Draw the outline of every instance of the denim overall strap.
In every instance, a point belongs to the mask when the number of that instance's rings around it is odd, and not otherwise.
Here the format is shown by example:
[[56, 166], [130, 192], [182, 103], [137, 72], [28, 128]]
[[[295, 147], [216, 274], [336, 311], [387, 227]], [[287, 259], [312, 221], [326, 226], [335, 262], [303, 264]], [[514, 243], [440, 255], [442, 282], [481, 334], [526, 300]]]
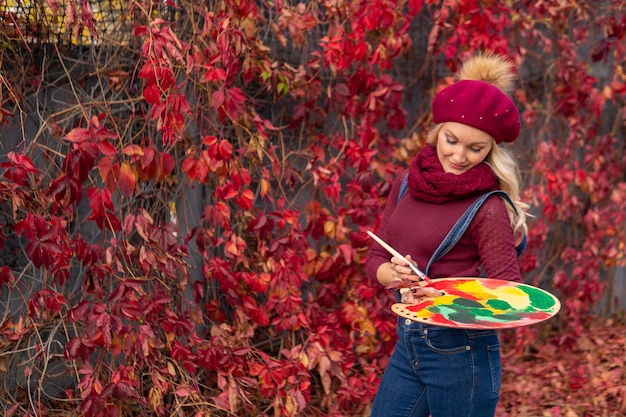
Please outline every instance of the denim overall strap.
[[397, 201], [399, 201], [406, 192], [408, 187], [408, 172], [404, 177], [402, 182], [401, 185], [398, 196]]
[[[484, 202], [491, 196], [497, 194], [504, 198], [511, 206], [516, 214], [518, 214], [517, 210], [507, 193], [501, 190], [496, 190], [487, 193], [478, 198], [466, 211], [453, 226], [437, 249], [432, 256], [424, 272], [427, 276], [431, 265], [447, 253], [457, 242], [463, 234], [471, 222], [473, 218]], [[517, 245], [516, 249], [518, 258], [523, 252], [527, 243], [527, 238], [525, 233], [523, 233], [521, 242]]]

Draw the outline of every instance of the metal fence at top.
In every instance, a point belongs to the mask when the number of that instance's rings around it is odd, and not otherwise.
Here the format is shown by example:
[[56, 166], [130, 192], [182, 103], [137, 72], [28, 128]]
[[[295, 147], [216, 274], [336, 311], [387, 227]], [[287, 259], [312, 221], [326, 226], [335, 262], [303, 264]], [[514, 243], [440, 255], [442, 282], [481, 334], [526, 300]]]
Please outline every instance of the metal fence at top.
[[74, 3], [86, 8], [85, 17], [91, 13], [93, 25], [96, 30], [94, 35], [86, 25], [81, 23], [81, 10], [72, 8], [68, 0], [0, 0], [0, 42], [24, 42], [30, 44], [57, 43], [69, 45], [78, 45], [85, 46], [109, 43], [117, 44], [126, 42], [131, 34], [130, 20], [128, 10], [129, 4], [128, 0], [89, 0], [85, 2], [78, 1]]

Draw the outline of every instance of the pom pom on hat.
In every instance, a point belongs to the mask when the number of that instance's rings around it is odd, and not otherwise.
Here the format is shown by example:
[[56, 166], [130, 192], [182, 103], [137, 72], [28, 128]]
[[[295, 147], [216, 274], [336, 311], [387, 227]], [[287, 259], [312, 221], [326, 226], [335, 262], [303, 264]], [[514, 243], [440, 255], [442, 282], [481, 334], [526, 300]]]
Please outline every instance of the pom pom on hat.
[[517, 139], [520, 131], [520, 121], [518, 109], [507, 94], [513, 90], [514, 77], [511, 64], [500, 56], [485, 54], [470, 58], [463, 66], [459, 72], [460, 80], [439, 92], [435, 97], [432, 104], [433, 119], [435, 123], [456, 122], [468, 125], [481, 130], [491, 135], [498, 144], [504, 142], [512, 142]]

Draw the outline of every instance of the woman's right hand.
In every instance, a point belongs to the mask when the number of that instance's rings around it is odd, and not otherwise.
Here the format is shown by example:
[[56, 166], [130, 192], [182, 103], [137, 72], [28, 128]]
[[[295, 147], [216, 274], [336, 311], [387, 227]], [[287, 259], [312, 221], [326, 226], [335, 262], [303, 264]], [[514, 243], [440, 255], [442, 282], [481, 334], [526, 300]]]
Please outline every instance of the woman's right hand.
[[[415, 304], [420, 302], [424, 299], [430, 297], [434, 297], [442, 295], [440, 291], [428, 286], [427, 282], [420, 279], [409, 266], [409, 262], [416, 266], [416, 263], [412, 260], [410, 255], [406, 255], [406, 257], [402, 258], [396, 256], [392, 257], [389, 263], [384, 264], [387, 270], [387, 274], [378, 270], [388, 277], [387, 281], [386, 288], [397, 288], [401, 289], [402, 297], [403, 302]], [[379, 279], [382, 284], [384, 280]]]

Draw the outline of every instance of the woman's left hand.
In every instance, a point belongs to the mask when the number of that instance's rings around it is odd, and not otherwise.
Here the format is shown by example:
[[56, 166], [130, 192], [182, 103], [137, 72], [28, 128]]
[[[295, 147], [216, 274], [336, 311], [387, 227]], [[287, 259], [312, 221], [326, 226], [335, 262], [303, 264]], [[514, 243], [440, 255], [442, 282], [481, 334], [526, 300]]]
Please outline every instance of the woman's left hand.
[[404, 288], [400, 290], [401, 294], [401, 302], [407, 304], [416, 304], [420, 303], [426, 299], [444, 295], [444, 293], [431, 287], [424, 287], [421, 285], [427, 285], [426, 283], [422, 284], [423, 281], [415, 284], [408, 288]]

